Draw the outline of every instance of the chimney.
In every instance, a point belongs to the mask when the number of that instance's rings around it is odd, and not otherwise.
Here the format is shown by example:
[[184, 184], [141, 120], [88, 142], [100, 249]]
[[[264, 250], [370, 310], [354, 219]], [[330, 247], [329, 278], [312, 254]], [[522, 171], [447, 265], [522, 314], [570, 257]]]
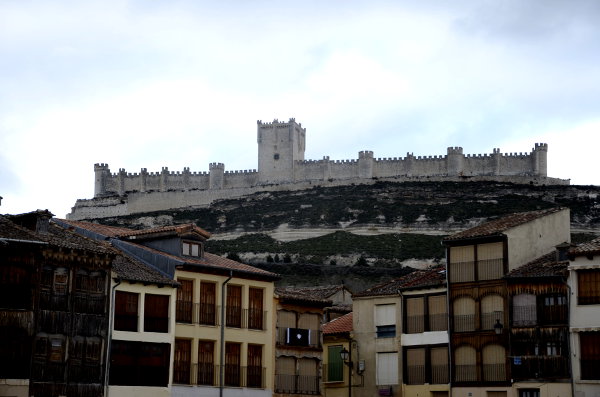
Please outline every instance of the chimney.
[[568, 259], [568, 254], [570, 246], [571, 246], [570, 243], [565, 242], [556, 246], [556, 258], [557, 262], [567, 261]]

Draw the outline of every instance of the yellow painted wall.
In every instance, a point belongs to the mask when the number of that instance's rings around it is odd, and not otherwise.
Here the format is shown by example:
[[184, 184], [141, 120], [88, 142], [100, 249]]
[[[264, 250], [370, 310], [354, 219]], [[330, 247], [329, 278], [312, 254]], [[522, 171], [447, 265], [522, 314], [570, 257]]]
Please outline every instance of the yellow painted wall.
[[[241, 367], [247, 366], [247, 353], [249, 344], [263, 345], [262, 365], [265, 369], [265, 381], [266, 389], [273, 390], [274, 380], [274, 331], [275, 327], [274, 318], [274, 283], [270, 281], [260, 281], [233, 277], [227, 285], [242, 286], [242, 308], [247, 310], [249, 299], [249, 287], [264, 289], [263, 300], [263, 308], [266, 312], [264, 330], [243, 329], [225, 327], [225, 342], [241, 343]], [[175, 338], [191, 339], [192, 356], [191, 354], [192, 363], [198, 363], [198, 340], [210, 340], [215, 341], [215, 364], [219, 365], [220, 351], [220, 326], [211, 326], [195, 324], [175, 323]], [[177, 270], [175, 275], [177, 279], [183, 279], [192, 280], [194, 284], [193, 291], [193, 302], [197, 304], [200, 300], [200, 282], [203, 281], [216, 283], [216, 305], [222, 308], [221, 295], [222, 284], [228, 277], [187, 271]], [[219, 311], [218, 316], [220, 324], [221, 315]]]

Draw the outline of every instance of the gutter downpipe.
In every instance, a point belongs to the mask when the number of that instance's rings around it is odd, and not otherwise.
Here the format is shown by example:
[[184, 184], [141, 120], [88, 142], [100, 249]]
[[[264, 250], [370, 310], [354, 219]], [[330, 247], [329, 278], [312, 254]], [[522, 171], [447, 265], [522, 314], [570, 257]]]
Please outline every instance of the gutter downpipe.
[[[450, 313], [451, 310], [450, 305], [450, 293], [449, 270], [449, 247], [445, 247], [446, 255], [446, 294], [447, 316], [447, 323], [448, 345], [448, 368], [449, 382], [448, 397], [453, 397], [452, 388], [453, 370], [452, 359], [452, 355], [451, 322], [452, 324]], [[444, 246], [445, 245], [442, 241], [441, 245]]]
[[221, 337], [220, 346], [220, 362], [219, 385], [219, 397], [223, 397], [224, 384], [224, 358], [225, 354], [224, 349], [225, 343], [224, 339], [225, 329], [225, 288], [227, 283], [232, 279], [233, 275], [233, 271], [230, 270], [229, 277], [222, 283], [221, 290], [221, 320], [220, 339]]
[[114, 321], [114, 316], [115, 304], [114, 306], [116, 288], [121, 284], [120, 278], [116, 278], [116, 283], [111, 289], [111, 297], [109, 315], [109, 324], [107, 346], [106, 360], [105, 369], [104, 382], [105, 394], [104, 392], [105, 397], [108, 397], [109, 378], [110, 364], [110, 355], [112, 336], [112, 332]]
[[568, 291], [567, 302], [567, 319], [568, 327], [567, 331], [568, 331], [567, 335], [568, 341], [568, 351], [569, 363], [571, 387], [572, 397], [575, 397], [575, 384], [574, 377], [572, 360], [573, 356], [572, 351], [572, 339], [570, 323], [571, 317], [571, 297], [572, 291], [571, 287], [568, 283], [568, 278], [562, 280]]

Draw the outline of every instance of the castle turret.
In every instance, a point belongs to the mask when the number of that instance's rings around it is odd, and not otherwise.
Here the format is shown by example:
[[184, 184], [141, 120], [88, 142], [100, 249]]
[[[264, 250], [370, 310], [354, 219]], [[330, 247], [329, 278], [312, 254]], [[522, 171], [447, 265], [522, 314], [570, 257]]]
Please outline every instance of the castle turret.
[[168, 178], [169, 174], [168, 167], [162, 167], [162, 170], [160, 176], [160, 186], [159, 184], [160, 191], [164, 191], [163, 192], [168, 190]]
[[127, 175], [126, 171], [124, 168], [120, 168], [117, 176], [118, 188], [118, 193], [121, 197], [125, 195], [125, 179]]
[[260, 184], [271, 183], [290, 182], [294, 181], [294, 174], [296, 162], [304, 159], [306, 129], [302, 128], [300, 124], [296, 123], [294, 118], [290, 118], [288, 122], [281, 122], [276, 119], [271, 123], [264, 123], [258, 119], [257, 124], [258, 160], [258, 178]]
[[532, 151], [532, 159], [533, 165], [534, 175], [538, 176], [547, 177], [547, 160], [548, 144], [544, 143], [536, 143]]
[[224, 185], [224, 163], [209, 163], [209, 189], [222, 189]]
[[373, 151], [360, 151], [359, 153], [358, 166], [359, 178], [373, 178], [373, 170], [374, 158]]
[[102, 196], [102, 195], [106, 194], [106, 186], [107, 180], [110, 176], [110, 170], [108, 164], [99, 163], [94, 164], [95, 182], [94, 197]]
[[464, 156], [462, 147], [447, 147], [447, 158], [446, 156], [447, 163], [447, 175], [452, 176], [462, 175], [464, 170]]
[[493, 171], [494, 175], [500, 175], [501, 161], [501, 156], [500, 149], [498, 148], [494, 148], [493, 151], [492, 156], [491, 156], [493, 160]]
[[148, 175], [147, 168], [141, 168], [140, 177], [140, 192], [146, 192], [147, 190], [147, 179]]

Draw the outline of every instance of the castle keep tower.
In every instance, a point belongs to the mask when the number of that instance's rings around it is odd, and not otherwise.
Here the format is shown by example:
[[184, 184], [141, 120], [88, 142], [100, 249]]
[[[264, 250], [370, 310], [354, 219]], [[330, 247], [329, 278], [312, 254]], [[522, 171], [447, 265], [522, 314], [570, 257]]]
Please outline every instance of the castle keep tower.
[[290, 118], [288, 122], [280, 122], [276, 119], [271, 123], [264, 123], [258, 119], [257, 124], [258, 164], [259, 183], [269, 183], [290, 182], [295, 180], [295, 162], [304, 160], [306, 129], [302, 129], [301, 124], [296, 123], [294, 118]]

